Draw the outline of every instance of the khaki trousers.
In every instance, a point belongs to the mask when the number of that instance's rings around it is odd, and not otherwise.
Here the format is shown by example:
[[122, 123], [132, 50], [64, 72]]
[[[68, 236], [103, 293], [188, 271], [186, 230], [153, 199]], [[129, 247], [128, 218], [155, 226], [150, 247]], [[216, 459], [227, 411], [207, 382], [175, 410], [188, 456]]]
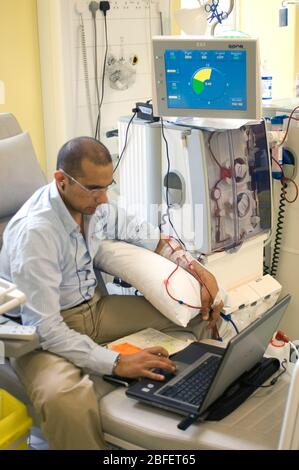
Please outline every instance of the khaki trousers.
[[[114, 386], [106, 382], [99, 376], [93, 375], [77, 367], [72, 363], [65, 359], [49, 352], [38, 350], [24, 356], [14, 361], [13, 365], [25, 387], [29, 397], [40, 419], [41, 429], [52, 450], [73, 450], [78, 449], [97, 450], [106, 448], [101, 425], [101, 419], [99, 411], [99, 401], [106, 394], [114, 390]], [[187, 338], [193, 335], [197, 339], [210, 337], [210, 330], [207, 330], [207, 323], [196, 318], [190, 322], [187, 328], [179, 327], [160, 314], [153, 306], [142, 297], [112, 295], [101, 298], [97, 292], [90, 302], [61, 313], [68, 326], [80, 333], [87, 334], [98, 344], [104, 344], [137, 331], [150, 327], [174, 336], [179, 332], [185, 332]]]

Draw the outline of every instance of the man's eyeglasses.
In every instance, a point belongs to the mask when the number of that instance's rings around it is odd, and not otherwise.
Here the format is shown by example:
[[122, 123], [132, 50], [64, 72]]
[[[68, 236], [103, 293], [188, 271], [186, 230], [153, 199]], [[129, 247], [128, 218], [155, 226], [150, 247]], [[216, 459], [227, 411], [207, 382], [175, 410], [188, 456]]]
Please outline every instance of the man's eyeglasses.
[[106, 192], [113, 187], [116, 183], [117, 182], [113, 179], [112, 183], [105, 187], [102, 187], [94, 189], [89, 189], [76, 180], [76, 179], [67, 173], [62, 169], [59, 169], [59, 171], [60, 171], [72, 181], [81, 187], [83, 190], [91, 195], [95, 195], [99, 193], [103, 193]]

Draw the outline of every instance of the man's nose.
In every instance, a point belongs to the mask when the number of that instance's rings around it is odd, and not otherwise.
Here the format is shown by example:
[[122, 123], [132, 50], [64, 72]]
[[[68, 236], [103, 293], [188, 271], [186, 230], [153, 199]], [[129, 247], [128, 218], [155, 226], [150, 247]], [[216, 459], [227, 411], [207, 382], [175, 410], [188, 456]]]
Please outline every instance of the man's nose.
[[103, 204], [108, 202], [108, 200], [107, 191], [101, 191], [103, 192], [99, 192], [96, 196], [96, 201], [98, 205]]

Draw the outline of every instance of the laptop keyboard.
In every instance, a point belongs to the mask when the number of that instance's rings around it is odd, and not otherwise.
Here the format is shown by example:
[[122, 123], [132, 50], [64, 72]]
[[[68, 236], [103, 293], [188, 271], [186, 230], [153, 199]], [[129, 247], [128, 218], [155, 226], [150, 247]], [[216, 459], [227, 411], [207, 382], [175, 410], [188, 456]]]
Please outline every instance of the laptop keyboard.
[[190, 373], [174, 384], [167, 386], [159, 391], [158, 394], [178, 401], [191, 404], [198, 407], [201, 403], [209, 387], [221, 360], [221, 356], [214, 355], [209, 357]]

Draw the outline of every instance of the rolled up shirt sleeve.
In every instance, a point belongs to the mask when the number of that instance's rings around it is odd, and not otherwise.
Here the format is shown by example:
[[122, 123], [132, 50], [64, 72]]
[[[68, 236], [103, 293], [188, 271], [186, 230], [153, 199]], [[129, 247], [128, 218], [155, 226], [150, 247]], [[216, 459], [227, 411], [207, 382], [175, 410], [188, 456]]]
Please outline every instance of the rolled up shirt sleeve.
[[160, 233], [159, 228], [135, 215], [129, 215], [124, 208], [113, 203], [108, 203], [104, 209], [106, 213], [106, 221], [103, 232], [105, 237], [106, 238], [114, 240], [122, 240], [153, 251], [155, 250], [160, 239]]
[[60, 314], [60, 286], [62, 279], [62, 249], [59, 243], [59, 239], [49, 235], [45, 228], [37, 227], [22, 232], [14, 244], [10, 246], [11, 274], [11, 279], [26, 296], [27, 300], [21, 311], [23, 323], [27, 325], [32, 325], [36, 327], [40, 340], [41, 347], [70, 361], [80, 368], [87, 368], [97, 374], [111, 373], [114, 362], [118, 354], [113, 351], [108, 350], [96, 344], [92, 339], [69, 328]]

